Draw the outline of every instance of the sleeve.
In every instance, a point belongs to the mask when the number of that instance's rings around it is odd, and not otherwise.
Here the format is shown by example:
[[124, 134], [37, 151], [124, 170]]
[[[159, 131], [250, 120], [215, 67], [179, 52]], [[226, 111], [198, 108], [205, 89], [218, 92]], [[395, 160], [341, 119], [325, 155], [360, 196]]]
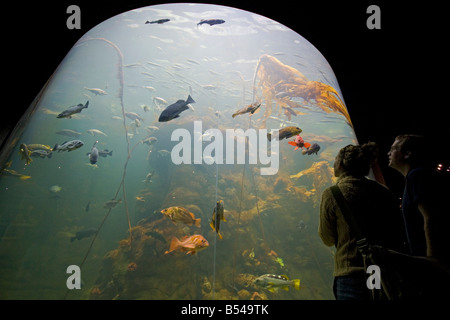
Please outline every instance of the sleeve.
[[319, 222], [318, 233], [324, 244], [328, 246], [332, 246], [337, 244], [337, 236], [336, 215], [334, 209], [335, 207], [332, 194], [329, 188], [323, 191], [320, 208]]

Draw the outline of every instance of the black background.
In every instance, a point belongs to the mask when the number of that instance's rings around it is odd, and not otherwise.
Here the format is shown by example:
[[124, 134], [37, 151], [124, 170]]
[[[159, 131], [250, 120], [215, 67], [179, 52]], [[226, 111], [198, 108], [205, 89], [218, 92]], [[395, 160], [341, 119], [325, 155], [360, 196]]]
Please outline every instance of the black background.
[[[425, 152], [431, 156], [437, 155], [440, 161], [449, 161], [449, 106], [446, 98], [448, 94], [447, 51], [448, 36], [446, 24], [446, 14], [443, 2], [369, 1], [362, 0], [354, 1], [221, 1], [209, 2], [229, 6], [253, 12], [275, 20], [292, 29], [312, 43], [326, 58], [335, 72], [359, 142], [376, 141], [380, 148], [380, 164], [388, 186], [395, 192], [400, 192], [404, 180], [401, 175], [387, 166], [387, 153], [396, 135], [404, 133], [416, 133], [428, 136], [427, 145], [423, 146]], [[132, 9], [167, 2], [163, 1], [94, 1], [63, 0], [47, 2], [14, 2], [2, 6], [2, 52], [4, 84], [1, 123], [3, 130], [12, 128], [28, 107], [76, 41], [92, 28], [110, 17]], [[73, 3], [81, 8], [81, 30], [70, 30], [66, 27], [67, 7]], [[381, 30], [369, 30], [366, 25], [369, 14], [365, 12], [370, 4], [378, 5], [381, 10]]]

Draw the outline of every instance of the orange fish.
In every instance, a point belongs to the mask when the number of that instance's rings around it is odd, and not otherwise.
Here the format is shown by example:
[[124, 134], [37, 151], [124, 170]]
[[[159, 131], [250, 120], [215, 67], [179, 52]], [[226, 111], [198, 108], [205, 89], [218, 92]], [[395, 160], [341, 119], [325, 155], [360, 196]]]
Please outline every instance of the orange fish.
[[193, 224], [198, 227], [200, 227], [201, 220], [200, 218], [196, 219], [194, 214], [186, 209], [182, 207], [181, 207], [173, 206], [175, 207], [171, 207], [161, 210], [161, 213], [170, 218], [174, 223], [181, 222], [182, 222], [188, 225], [193, 225]]
[[288, 143], [291, 145], [297, 147], [293, 150], [298, 150], [300, 148], [308, 148], [312, 145], [310, 143], [306, 142], [304, 142], [303, 137], [302, 139], [300, 135], [297, 135], [294, 141], [289, 141]]
[[210, 245], [208, 242], [202, 235], [196, 234], [197, 235], [188, 236], [184, 237], [181, 241], [175, 237], [173, 237], [168, 251], [165, 251], [165, 255], [175, 250], [180, 250], [178, 251], [186, 252], [186, 254], [195, 255], [197, 252], [206, 248]]

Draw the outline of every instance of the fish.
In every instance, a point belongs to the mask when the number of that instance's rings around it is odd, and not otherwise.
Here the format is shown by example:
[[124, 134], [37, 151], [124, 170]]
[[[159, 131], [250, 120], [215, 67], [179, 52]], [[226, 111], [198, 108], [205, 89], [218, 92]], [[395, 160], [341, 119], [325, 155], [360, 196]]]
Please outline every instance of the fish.
[[42, 150], [38, 149], [40, 150], [35, 150], [31, 151], [30, 156], [33, 157], [37, 157], [44, 158], [46, 157], [51, 158], [53, 153], [52, 152], [51, 148], [50, 151], [44, 150]]
[[101, 134], [99, 135], [108, 136], [105, 133], [97, 129], [88, 129], [90, 130], [85, 130], [93, 136], [96, 134]]
[[283, 98], [291, 95], [291, 93], [287, 92], [280, 92], [276, 94], [275, 97], [276, 98], [278, 99], [282, 99]]
[[109, 201], [108, 201], [104, 204], [104, 208], [107, 209], [111, 209], [113, 208], [123, 200], [119, 199], [117, 200], [113, 199]]
[[143, 121], [145, 120], [136, 113], [134, 112], [125, 112], [125, 116], [134, 121], [137, 119], [141, 121]]
[[[156, 89], [154, 87], [150, 86], [142, 86], [142, 88], [146, 89], [152, 92], [156, 91]], [[149, 107], [145, 105], [141, 105], [142, 108], [146, 107], [149, 108]], [[149, 111], [148, 109], [147, 111]]]
[[61, 191], [62, 189], [63, 188], [58, 185], [54, 185], [50, 187], [49, 190], [49, 191], [53, 193], [57, 193]]
[[158, 141], [159, 140], [155, 137], [149, 137], [144, 139], [141, 141], [144, 145], [144, 143], [148, 145], [149, 146], [150, 146], [154, 143]]
[[200, 25], [205, 24], [207, 24], [211, 26], [213, 25], [226, 23], [225, 22], [225, 21], [221, 19], [203, 19], [198, 23], [197, 24], [197, 28]]
[[96, 145], [98, 142], [97, 140], [93, 145], [93, 146], [90, 153], [88, 154], [89, 160], [91, 164], [96, 164], [98, 160], [99, 152], [97, 148], [96, 149]]
[[164, 99], [160, 97], [153, 97], [153, 101], [155, 105], [159, 106], [161, 105], [165, 106], [168, 105], [168, 102]]
[[306, 142], [304, 142], [303, 138], [299, 135], [297, 135], [294, 141], [289, 141], [288, 143], [293, 146], [295, 146], [294, 152], [300, 148], [308, 148], [312, 145], [310, 143]]
[[88, 229], [76, 232], [76, 235], [70, 239], [72, 243], [75, 240], [81, 240], [84, 238], [89, 237], [97, 233], [98, 231], [98, 229], [94, 228], [90, 228]]
[[[300, 128], [292, 126], [289, 126], [279, 130], [278, 135], [278, 140], [283, 140], [281, 139], [289, 138], [296, 135], [300, 134], [303, 131]], [[271, 141], [272, 135], [271, 133], [267, 133], [267, 137], [269, 141]]]
[[149, 231], [144, 234], [149, 235], [155, 239], [156, 239], [164, 243], [166, 242], [165, 238], [159, 233], [155, 231]]
[[109, 151], [108, 149], [103, 149], [105, 150], [98, 150], [99, 156], [103, 157], [112, 156], [112, 154], [113, 150]]
[[154, 173], [155, 172], [150, 172], [145, 176], [147, 177], [143, 180], [141, 181], [147, 183], [151, 182], [151, 179]]
[[189, 94], [188, 97], [186, 101], [182, 100], [181, 99], [165, 108], [160, 115], [159, 119], [157, 120], [160, 122], [166, 122], [179, 117], [180, 113], [190, 108], [189, 103], [195, 103], [195, 102]]
[[243, 114], [247, 113], [254, 114], [256, 110], [260, 107], [261, 103], [253, 103], [237, 111], [233, 114], [232, 113], [232, 118], [237, 117], [235, 116]]
[[282, 109], [286, 115], [290, 117], [290, 115], [298, 116], [297, 115], [297, 114], [292, 108], [288, 107], [286, 107], [282, 106]]
[[165, 158], [163, 157], [167, 157], [172, 154], [167, 150], [163, 149], [164, 150], [158, 150], [157, 152], [158, 156], [162, 157]]
[[210, 223], [211, 228], [216, 232], [219, 238], [219, 239], [223, 239], [223, 237], [220, 233], [220, 221], [222, 221], [226, 222], [226, 220], [224, 216], [224, 204], [223, 200], [218, 200], [214, 209], [212, 217], [212, 221]]
[[57, 115], [57, 118], [68, 118], [70, 119], [73, 114], [80, 113], [84, 108], [88, 108], [89, 103], [89, 99], [84, 106], [83, 104], [80, 104], [73, 106], [70, 107], [65, 110]]
[[19, 153], [21, 157], [22, 160], [26, 159], [25, 160], [25, 164], [28, 165], [32, 162], [32, 160], [30, 156], [31, 152], [26, 144], [22, 143], [19, 148]]
[[13, 169], [3, 168], [1, 171], [2, 174], [10, 175], [18, 178], [23, 181], [27, 180], [31, 178], [31, 176], [21, 174], [14, 170]]
[[58, 134], [62, 135], [76, 138], [80, 136], [81, 134], [82, 133], [73, 130], [67, 129], [62, 129], [64, 130], [57, 131], [56, 134]]
[[288, 291], [289, 287], [293, 287], [297, 290], [300, 290], [300, 279], [289, 280], [289, 278], [285, 275], [266, 274], [256, 278], [253, 282], [254, 284], [270, 291], [271, 292], [277, 292], [281, 288], [284, 290]]
[[305, 230], [307, 227], [307, 226], [303, 220], [300, 220], [297, 226], [301, 231]]
[[52, 149], [49, 145], [37, 144], [27, 144], [28, 150], [33, 151], [38, 150], [42, 150], [50, 152], [52, 151]]
[[[109, 151], [108, 149], [103, 149], [105, 150], [98, 150], [98, 155], [102, 157], [112, 156], [112, 154], [113, 150]], [[89, 152], [85, 154], [89, 156], [91, 153], [92, 152]]]
[[43, 158], [47, 157], [50, 158], [52, 157], [52, 153], [53, 151], [51, 147], [47, 145], [39, 144], [28, 144], [27, 146], [29, 151], [31, 152], [30, 155], [30, 156], [35, 157], [39, 157]]
[[57, 150], [58, 152], [65, 151], [69, 151], [69, 152], [77, 149], [83, 146], [84, 144], [84, 142], [80, 140], [72, 140], [70, 141], [65, 141], [62, 145], [56, 144], [52, 150], [52, 151], [56, 151]]
[[175, 237], [173, 237], [168, 251], [163, 254], [167, 254], [173, 251], [178, 250], [190, 255], [195, 255], [197, 252], [206, 248], [209, 246], [208, 242], [202, 235], [196, 234], [197, 235], [188, 236], [184, 237], [181, 241]]
[[312, 145], [305, 150], [302, 150], [302, 154], [304, 155], [306, 154], [310, 155], [314, 153], [317, 155], [318, 151], [320, 150], [320, 146], [316, 143], [313, 143]]
[[107, 92], [101, 89], [95, 88], [90, 88], [84, 87], [84, 89], [90, 91], [90, 92], [95, 94], [96, 95], [107, 95]]
[[203, 85], [205, 86], [201, 86], [206, 90], [214, 90], [218, 88], [219, 87], [217, 87], [213, 85]]
[[161, 210], [161, 213], [171, 219], [174, 223], [181, 222], [187, 225], [195, 225], [196, 227], [200, 227], [201, 222], [200, 218], [196, 219], [194, 214], [183, 207], [175, 206], [171, 207]]
[[91, 202], [90, 200], [84, 208], [85, 212], [88, 212], [90, 208], [90, 204]]
[[160, 20], [150, 21], [146, 21], [145, 24], [162, 24], [170, 21], [170, 19], [158, 19]]

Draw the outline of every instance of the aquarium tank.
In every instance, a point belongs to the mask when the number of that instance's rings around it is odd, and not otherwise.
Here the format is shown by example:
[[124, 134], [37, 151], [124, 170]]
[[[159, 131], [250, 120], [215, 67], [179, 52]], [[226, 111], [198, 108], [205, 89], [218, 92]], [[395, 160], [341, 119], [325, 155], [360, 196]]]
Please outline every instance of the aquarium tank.
[[339, 148], [358, 142], [333, 70], [318, 50], [300, 35], [283, 25], [266, 17], [243, 10], [218, 5], [178, 3], [148, 6], [122, 13], [99, 24], [76, 42], [13, 130], [1, 151], [0, 202], [0, 299], [149, 299], [153, 300], [284, 299], [309, 300], [334, 299], [332, 290], [334, 249], [323, 244], [317, 233], [321, 192], [335, 182], [333, 163]]

